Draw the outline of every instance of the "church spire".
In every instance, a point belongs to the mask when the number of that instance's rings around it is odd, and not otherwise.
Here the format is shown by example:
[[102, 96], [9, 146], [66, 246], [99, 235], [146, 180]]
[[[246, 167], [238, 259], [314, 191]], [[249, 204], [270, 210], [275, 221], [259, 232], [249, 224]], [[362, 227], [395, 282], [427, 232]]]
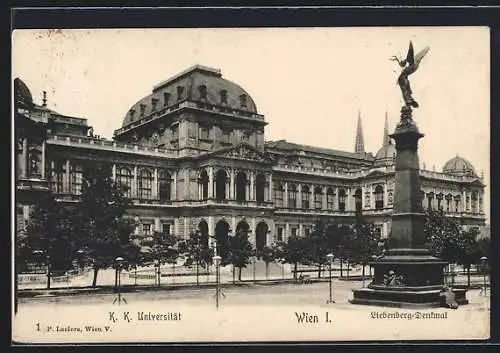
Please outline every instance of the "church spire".
[[389, 136], [388, 122], [388, 118], [387, 111], [385, 113], [384, 136], [383, 134], [383, 147], [387, 147], [391, 142]]
[[359, 153], [363, 154], [365, 153], [364, 142], [363, 134], [362, 130], [361, 115], [360, 111], [358, 109], [358, 118], [356, 135], [355, 146], [355, 153]]

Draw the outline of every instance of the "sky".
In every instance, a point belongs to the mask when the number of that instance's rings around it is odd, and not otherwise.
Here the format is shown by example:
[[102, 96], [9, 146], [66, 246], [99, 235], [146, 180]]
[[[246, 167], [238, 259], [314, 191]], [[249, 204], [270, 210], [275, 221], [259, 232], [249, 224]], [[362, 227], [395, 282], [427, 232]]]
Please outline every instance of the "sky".
[[86, 118], [96, 134], [111, 139], [114, 130], [120, 128], [125, 114], [136, 101], [151, 93], [153, 86], [193, 65], [198, 64], [221, 69], [223, 77], [243, 87], [256, 103], [258, 111], [268, 123], [265, 132], [266, 140], [286, 140], [307, 145], [353, 151], [358, 112], [361, 114], [366, 151], [375, 154], [382, 144], [384, 121], [387, 112], [390, 132], [394, 130], [402, 103], [401, 93], [396, 83], [400, 68], [388, 58], [394, 55], [405, 57], [411, 39], [416, 53], [428, 45], [431, 49], [423, 59], [418, 70], [410, 78], [413, 95], [420, 105], [414, 112], [414, 119], [425, 137], [420, 140], [419, 153], [421, 164], [425, 163], [427, 169], [440, 171], [447, 160], [457, 155], [468, 159], [475, 167], [478, 174], [484, 173], [485, 191], [485, 210], [489, 219], [490, 93], [490, 36], [488, 27], [351, 27], [345, 28], [126, 29], [54, 30], [15, 30], [12, 37], [12, 76], [21, 78], [31, 90], [36, 103], [41, 104], [43, 90], [47, 92], [47, 106], [63, 114]]

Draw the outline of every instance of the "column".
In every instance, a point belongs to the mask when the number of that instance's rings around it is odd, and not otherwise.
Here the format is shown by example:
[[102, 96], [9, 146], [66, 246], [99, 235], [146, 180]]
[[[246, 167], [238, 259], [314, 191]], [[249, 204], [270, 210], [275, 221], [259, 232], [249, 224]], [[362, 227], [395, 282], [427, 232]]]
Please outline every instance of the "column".
[[384, 183], [384, 191], [383, 204], [383, 208], [389, 207], [388, 206], [388, 196], [387, 187], [387, 183]]
[[188, 235], [189, 228], [188, 219], [187, 217], [184, 217], [184, 228], [183, 235], [184, 239], [186, 239]]
[[385, 220], [383, 221], [382, 234], [382, 238], [387, 238], [388, 236], [388, 230], [387, 221]]
[[467, 197], [466, 192], [464, 189], [462, 196], [462, 212], [466, 212], [466, 195]]
[[249, 240], [251, 244], [255, 247], [256, 245], [256, 222], [255, 217], [252, 217], [251, 220], [250, 225], [250, 229]]
[[230, 191], [229, 196], [230, 199], [234, 199], [236, 198], [235, 187], [235, 174], [234, 169], [231, 169], [230, 172], [230, 183], [229, 187]]
[[209, 179], [208, 192], [208, 197], [209, 199], [214, 197], [214, 179], [213, 168], [214, 167], [210, 166], [208, 172]]
[[156, 168], [154, 168], [153, 176], [152, 195], [152, 199], [156, 200], [156, 199], [160, 198], [158, 196], [158, 169]]
[[215, 236], [214, 223], [214, 217], [212, 216], [208, 216], [208, 231], [210, 236]]
[[254, 201], [255, 199], [255, 173], [252, 171], [250, 171], [250, 183], [249, 198], [250, 201]]
[[134, 166], [133, 177], [132, 193], [132, 197], [135, 198], [138, 196], [137, 193], [137, 173], [138, 169], [137, 166]]
[[304, 235], [303, 230], [303, 224], [301, 223], [299, 223], [298, 235], [301, 237], [305, 236]]
[[287, 223], [285, 223], [285, 237], [284, 241], [286, 242], [290, 236], [290, 225], [287, 221]]
[[177, 236], [179, 235], [179, 223], [180, 219], [176, 218], [174, 220], [174, 235]]
[[363, 185], [361, 189], [362, 189], [361, 202], [361, 207], [363, 211], [365, 208], [365, 197], [366, 187]]
[[327, 186], [323, 186], [322, 189], [322, 209], [325, 210], [327, 209]]
[[302, 208], [302, 186], [303, 185], [299, 184], [296, 186], [298, 187], [297, 194], [297, 198], [296, 202], [297, 204], [297, 208]]
[[28, 175], [27, 171], [28, 169], [28, 143], [27, 138], [24, 138], [22, 144], [22, 149], [21, 168], [21, 177], [25, 177], [25, 179]]
[[288, 184], [285, 180], [284, 185], [284, 194], [283, 198], [284, 196], [283, 205], [284, 207], [288, 207]]
[[44, 179], [45, 179], [45, 172], [46, 166], [45, 168], [46, 152], [46, 142], [45, 139], [42, 143], [41, 160], [41, 178]]
[[231, 218], [231, 231], [233, 235], [234, 236], [236, 232], [236, 217], [234, 216], [232, 217]]
[[173, 174], [173, 187], [172, 200], [178, 200], [177, 185], [178, 172], [176, 169]]
[[66, 161], [65, 170], [66, 172], [65, 179], [66, 186], [65, 184], [64, 192], [69, 193], [71, 193], [71, 185], [70, 180], [71, 182], [71, 176], [70, 161], [68, 158]]
[[154, 220], [154, 229], [152, 231], [160, 232], [162, 231], [161, 228], [160, 219], [159, 217], [155, 217]]
[[[424, 209], [425, 210], [427, 206], [426, 194], [424, 191], [423, 194], [421, 192], [422, 196], [422, 209]], [[453, 201], [452, 202], [453, 204]]]
[[189, 174], [190, 170], [187, 168], [185, 169], [184, 170], [184, 200], [188, 200], [190, 199], [189, 190], [190, 177]]
[[273, 202], [273, 186], [272, 173], [270, 173], [269, 176], [269, 187], [268, 192], [269, 190], [268, 197], [268, 202]]
[[113, 163], [112, 168], [112, 180], [115, 181], [116, 181], [116, 165], [117, 164]]

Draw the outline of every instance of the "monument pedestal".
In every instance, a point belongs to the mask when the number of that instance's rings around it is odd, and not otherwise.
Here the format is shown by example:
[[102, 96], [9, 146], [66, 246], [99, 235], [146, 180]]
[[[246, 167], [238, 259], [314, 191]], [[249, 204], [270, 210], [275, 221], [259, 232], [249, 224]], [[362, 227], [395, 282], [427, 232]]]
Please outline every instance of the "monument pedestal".
[[[353, 299], [349, 302], [356, 304], [379, 305], [397, 307], [437, 307], [445, 304], [445, 287], [443, 269], [448, 263], [435, 257], [425, 248], [424, 229], [425, 216], [421, 204], [418, 150], [418, 140], [424, 136], [419, 131], [411, 116], [411, 108], [406, 106], [401, 109], [401, 121], [397, 126], [394, 134], [389, 136], [396, 141], [395, 183], [394, 204], [392, 218], [392, 229], [389, 241], [389, 248], [380, 259], [370, 264], [375, 272], [373, 281], [365, 288], [353, 290]], [[458, 304], [468, 304], [464, 290], [453, 289], [453, 293]]]

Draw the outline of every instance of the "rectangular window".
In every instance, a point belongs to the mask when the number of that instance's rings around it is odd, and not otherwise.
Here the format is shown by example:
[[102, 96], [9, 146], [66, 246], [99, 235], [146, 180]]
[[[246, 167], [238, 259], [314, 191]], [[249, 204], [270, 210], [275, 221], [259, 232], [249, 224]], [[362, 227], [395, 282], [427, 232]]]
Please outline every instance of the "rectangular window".
[[53, 167], [50, 170], [50, 184], [51, 188], [54, 193], [63, 193], [63, 187], [65, 176], [65, 170], [64, 166], [62, 162], [55, 162]]
[[295, 236], [293, 237], [297, 236], [297, 228], [291, 228], [291, 236]]
[[304, 231], [305, 236], [308, 237], [310, 234], [310, 228], [305, 228]]
[[150, 236], [151, 234], [151, 224], [143, 224], [143, 235], [146, 236]]
[[315, 192], [314, 197], [314, 201], [315, 209], [322, 209], [322, 194], [317, 192]]
[[283, 207], [283, 190], [281, 186], [279, 186], [274, 190], [275, 206], [278, 207]]
[[199, 138], [204, 140], [208, 140], [209, 138], [209, 128], [207, 127], [200, 127], [199, 134]]
[[82, 186], [83, 172], [82, 167], [78, 165], [72, 165], [71, 168], [71, 193], [75, 195], [80, 195], [81, 193]]
[[168, 223], [162, 223], [162, 230], [161, 230], [163, 235], [165, 236], [170, 235], [170, 224]]
[[172, 137], [174, 139], [178, 139], [179, 137], [179, 126], [180, 125], [176, 124], [171, 127]]
[[221, 140], [221, 142], [226, 143], [230, 143], [230, 132], [226, 131], [222, 131]]
[[284, 231], [283, 227], [278, 227], [277, 230], [277, 241], [283, 241], [283, 235]]

